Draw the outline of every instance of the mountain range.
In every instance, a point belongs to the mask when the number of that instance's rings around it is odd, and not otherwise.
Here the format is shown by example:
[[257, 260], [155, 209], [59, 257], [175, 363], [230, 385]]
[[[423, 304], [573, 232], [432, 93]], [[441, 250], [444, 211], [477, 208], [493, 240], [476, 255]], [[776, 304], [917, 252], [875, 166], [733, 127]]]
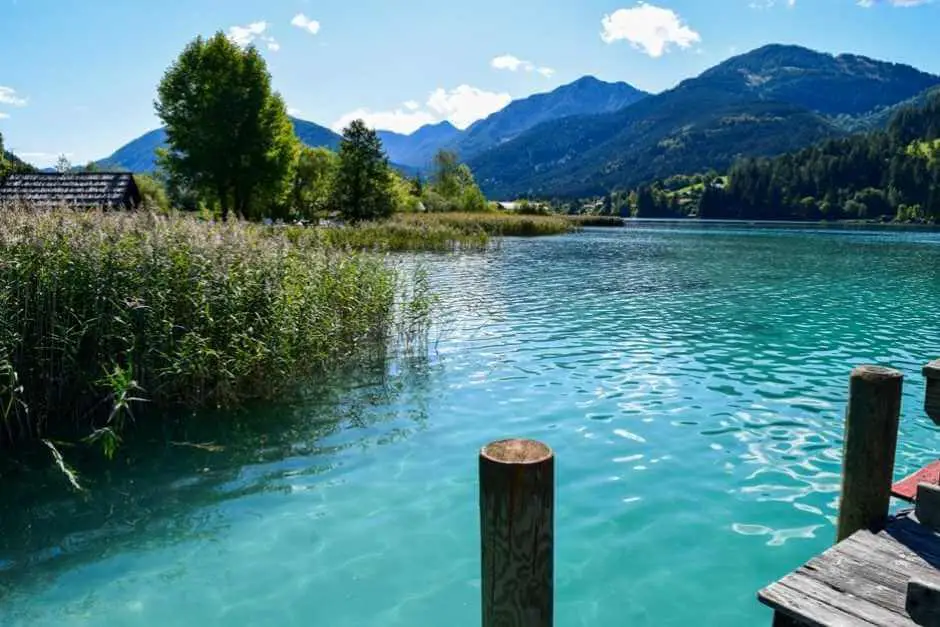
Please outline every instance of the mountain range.
[[[660, 94], [648, 94], [625, 83], [609, 83], [588, 76], [550, 92], [514, 101], [501, 110], [461, 131], [448, 122], [422, 127], [410, 135], [378, 131], [390, 160], [405, 170], [425, 169], [440, 148], [455, 150], [468, 163], [485, 192], [491, 198], [510, 198], [524, 195], [566, 197], [595, 195], [674, 174], [726, 169], [737, 157], [773, 155], [809, 145], [825, 138], [885, 125], [896, 107], [923, 98], [923, 94], [940, 85], [940, 77], [906, 66], [849, 54], [831, 55], [796, 46], [773, 44], [734, 57]], [[154, 149], [162, 144], [166, 136], [159, 128], [124, 146], [101, 163], [145, 172], [154, 168]], [[310, 146], [336, 147], [340, 136], [315, 123], [292, 119], [299, 138]]]

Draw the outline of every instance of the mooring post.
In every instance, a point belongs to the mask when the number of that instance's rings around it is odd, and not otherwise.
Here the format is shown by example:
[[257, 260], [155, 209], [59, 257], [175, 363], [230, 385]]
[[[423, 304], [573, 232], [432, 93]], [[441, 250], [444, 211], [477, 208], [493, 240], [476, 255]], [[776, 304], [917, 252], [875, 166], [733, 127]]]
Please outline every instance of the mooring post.
[[866, 365], [855, 368], [851, 373], [848, 405], [846, 413], [843, 455], [843, 478], [839, 511], [837, 540], [842, 541], [861, 529], [878, 529], [884, 526], [888, 514], [899, 426], [903, 375], [894, 369]]
[[926, 381], [925, 402], [925, 410], [928, 415], [935, 423], [940, 424], [940, 358], [927, 364], [923, 369], [923, 375]]
[[481, 450], [479, 460], [482, 572], [482, 627], [552, 627], [553, 621], [554, 454], [548, 446], [536, 441], [514, 439], [491, 443]]

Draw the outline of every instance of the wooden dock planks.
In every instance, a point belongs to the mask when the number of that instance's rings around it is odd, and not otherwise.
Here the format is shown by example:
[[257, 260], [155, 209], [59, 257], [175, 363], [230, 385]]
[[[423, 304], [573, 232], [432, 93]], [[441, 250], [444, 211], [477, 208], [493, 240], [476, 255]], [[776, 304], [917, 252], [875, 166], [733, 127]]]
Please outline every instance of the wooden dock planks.
[[907, 584], [914, 575], [933, 581], [940, 581], [940, 536], [921, 525], [907, 513], [891, 519], [887, 527], [877, 534], [867, 531], [860, 531], [805, 564], [795, 571], [760, 591], [758, 598], [777, 612], [799, 624], [823, 627], [836, 626], [866, 626], [877, 625], [907, 627], [918, 625], [906, 611]]

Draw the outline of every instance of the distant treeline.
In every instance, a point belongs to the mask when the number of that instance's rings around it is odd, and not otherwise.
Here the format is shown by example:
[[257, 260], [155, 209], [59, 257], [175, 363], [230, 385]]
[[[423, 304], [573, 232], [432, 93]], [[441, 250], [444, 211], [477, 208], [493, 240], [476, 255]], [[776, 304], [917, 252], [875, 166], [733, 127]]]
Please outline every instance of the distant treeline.
[[723, 177], [716, 172], [690, 175], [677, 175], [629, 190], [619, 190], [602, 197], [573, 201], [554, 201], [551, 206], [561, 212], [642, 217], [686, 217], [763, 220], [831, 220], [864, 219], [924, 222], [940, 220], [940, 93], [934, 93], [920, 106], [912, 106], [899, 110], [885, 130], [828, 140], [809, 148], [775, 157], [739, 159]]

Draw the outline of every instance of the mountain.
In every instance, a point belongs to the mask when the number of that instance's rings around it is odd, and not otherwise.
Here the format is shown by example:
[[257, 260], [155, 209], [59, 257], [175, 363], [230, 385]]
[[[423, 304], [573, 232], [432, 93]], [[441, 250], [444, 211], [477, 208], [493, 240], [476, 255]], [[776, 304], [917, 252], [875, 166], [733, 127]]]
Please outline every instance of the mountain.
[[510, 141], [470, 158], [469, 164], [487, 195], [502, 198], [520, 195], [551, 196], [593, 195], [674, 174], [726, 168], [740, 156], [775, 155], [843, 134], [845, 119], [864, 115], [872, 109], [901, 103], [940, 83], [940, 78], [909, 67], [850, 55], [833, 56], [794, 46], [770, 45], [730, 59], [666, 92], [648, 97], [619, 111], [596, 115], [569, 117], [542, 123]]
[[423, 126], [410, 135], [401, 134], [390, 131], [379, 130], [378, 133], [389, 159], [393, 162], [420, 168], [426, 167], [431, 161], [438, 150], [454, 143], [461, 134], [460, 130], [447, 121], [437, 124]]
[[461, 131], [448, 122], [422, 127], [409, 136], [388, 131], [378, 131], [389, 158], [394, 162], [425, 169], [439, 149], [450, 149], [456, 151], [465, 159], [497, 146], [544, 122], [574, 115], [596, 114], [617, 111], [649, 95], [625, 83], [608, 83], [588, 76], [550, 92], [539, 94], [512, 102], [503, 109]]
[[623, 82], [607, 83], [591, 76], [587, 76], [547, 93], [539, 94], [511, 102], [507, 107], [471, 125], [461, 137], [455, 146], [462, 158], [467, 159], [500, 145], [545, 122], [578, 115], [600, 114], [618, 111], [650, 95]]
[[[149, 132], [121, 147], [108, 157], [97, 162], [101, 168], [117, 168], [129, 170], [133, 172], [153, 172], [156, 168], [156, 148], [166, 147], [166, 133], [162, 127]], [[330, 130], [311, 122], [291, 117], [297, 137], [305, 144], [312, 147], [323, 146], [335, 149], [338, 145], [341, 137]]]

